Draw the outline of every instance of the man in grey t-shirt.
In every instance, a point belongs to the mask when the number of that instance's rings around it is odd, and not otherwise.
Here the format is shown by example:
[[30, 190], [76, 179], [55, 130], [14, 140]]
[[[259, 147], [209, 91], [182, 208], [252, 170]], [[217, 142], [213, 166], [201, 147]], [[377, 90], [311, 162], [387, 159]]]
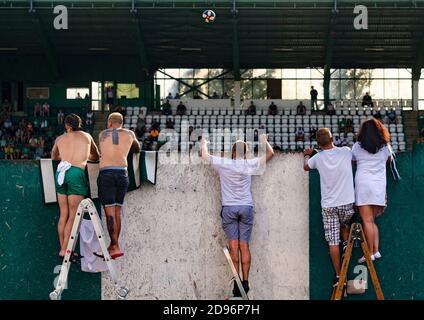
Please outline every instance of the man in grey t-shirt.
[[[207, 141], [203, 139], [201, 145], [202, 158], [213, 167], [220, 177], [221, 188], [222, 208], [221, 214], [222, 220], [222, 225], [228, 239], [228, 244], [230, 255], [237, 272], [239, 272], [239, 253], [241, 257], [243, 282], [241, 282], [246, 293], [250, 290], [248, 281], [251, 259], [249, 244], [253, 223], [253, 202], [251, 192], [251, 176], [258, 173], [262, 165], [272, 158], [273, 154], [273, 150], [267, 140], [266, 134], [260, 135], [260, 142], [267, 148], [265, 153], [261, 158], [246, 159], [247, 149], [247, 144], [243, 141], [236, 141], [232, 148], [232, 155], [231, 159], [212, 156], [208, 151], [207, 145]], [[234, 296], [241, 296], [240, 291], [235, 283], [233, 292]]]

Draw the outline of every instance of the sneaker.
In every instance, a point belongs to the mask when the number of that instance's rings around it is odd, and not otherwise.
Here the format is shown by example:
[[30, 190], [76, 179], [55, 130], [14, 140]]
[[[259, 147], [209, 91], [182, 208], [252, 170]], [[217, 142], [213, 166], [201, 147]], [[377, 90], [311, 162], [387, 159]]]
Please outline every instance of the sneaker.
[[[367, 260], [366, 259], [363, 255], [359, 260], [358, 258], [358, 263], [363, 263]], [[371, 255], [371, 260], [374, 261], [375, 261], [375, 259], [374, 255]]]
[[333, 280], [333, 285], [332, 286], [333, 288], [337, 287], [340, 277], [339, 276], [335, 276]]
[[372, 255], [376, 258], [374, 259], [380, 259], [382, 256], [380, 252], [378, 250], [377, 252]]

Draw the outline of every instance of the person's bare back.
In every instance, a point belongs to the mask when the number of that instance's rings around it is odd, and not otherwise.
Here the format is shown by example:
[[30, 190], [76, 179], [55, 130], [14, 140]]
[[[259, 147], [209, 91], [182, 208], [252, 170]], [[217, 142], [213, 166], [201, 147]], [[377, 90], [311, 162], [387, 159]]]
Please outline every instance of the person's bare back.
[[[127, 167], [127, 156], [130, 151], [136, 153], [140, 152], [140, 146], [135, 136], [134, 132], [126, 129], [120, 128], [114, 129], [113, 128], [102, 131], [99, 135], [99, 145], [101, 157], [100, 160], [100, 168], [111, 167], [111, 166], [118, 167]], [[115, 129], [116, 137], [113, 139], [113, 133]]]
[[52, 150], [52, 160], [60, 160], [69, 162], [73, 166], [85, 169], [88, 160], [94, 161], [98, 161], [98, 153], [97, 148], [92, 138], [89, 134], [82, 131], [71, 131], [73, 132], [68, 132], [58, 137]]

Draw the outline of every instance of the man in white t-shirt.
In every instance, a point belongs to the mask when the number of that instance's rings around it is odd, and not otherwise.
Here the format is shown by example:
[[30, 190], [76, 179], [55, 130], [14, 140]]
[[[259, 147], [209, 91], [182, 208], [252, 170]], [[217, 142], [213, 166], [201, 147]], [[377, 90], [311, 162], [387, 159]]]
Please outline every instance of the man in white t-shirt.
[[[251, 191], [251, 176], [259, 173], [263, 165], [273, 157], [273, 150], [267, 140], [266, 134], [262, 134], [259, 138], [262, 145], [265, 146], [265, 154], [259, 158], [246, 159], [247, 151], [247, 144], [240, 140], [235, 142], [232, 148], [232, 159], [213, 156], [209, 153], [206, 140], [201, 140], [201, 152], [203, 160], [211, 165], [220, 176], [222, 205], [221, 215], [222, 219], [222, 226], [227, 237], [229, 250], [235, 268], [239, 273], [239, 253], [241, 257], [243, 279], [242, 284], [246, 294], [249, 290], [249, 286], [248, 279], [251, 260], [251, 256], [249, 248], [249, 243], [253, 225], [253, 201]], [[233, 292], [235, 297], [241, 297], [240, 292], [235, 282]]]
[[329, 245], [329, 249], [331, 258], [336, 274], [333, 286], [337, 285], [341, 267], [339, 243], [340, 243], [340, 232], [344, 241], [343, 245], [345, 248], [349, 233], [350, 221], [354, 213], [354, 204], [355, 200], [352, 167], [352, 153], [349, 147], [335, 147], [333, 143], [333, 138], [330, 130], [326, 128], [318, 129], [317, 136], [317, 141], [322, 150], [314, 155], [313, 149], [304, 149], [304, 170], [308, 171], [312, 169], [317, 169], [320, 175], [321, 200], [322, 214], [326, 240]]

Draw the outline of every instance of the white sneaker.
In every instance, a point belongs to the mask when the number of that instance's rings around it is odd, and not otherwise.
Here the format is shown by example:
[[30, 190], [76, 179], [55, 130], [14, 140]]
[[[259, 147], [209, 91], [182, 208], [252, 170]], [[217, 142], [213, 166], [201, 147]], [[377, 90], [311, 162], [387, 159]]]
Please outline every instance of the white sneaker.
[[372, 255], [376, 258], [374, 259], [380, 259], [382, 256], [380, 252], [378, 250], [377, 252]]
[[[363, 255], [359, 260], [358, 258], [358, 263], [363, 263], [367, 260], [366, 259]], [[375, 256], [373, 255], [371, 255], [371, 260], [374, 261], [375, 261]]]

